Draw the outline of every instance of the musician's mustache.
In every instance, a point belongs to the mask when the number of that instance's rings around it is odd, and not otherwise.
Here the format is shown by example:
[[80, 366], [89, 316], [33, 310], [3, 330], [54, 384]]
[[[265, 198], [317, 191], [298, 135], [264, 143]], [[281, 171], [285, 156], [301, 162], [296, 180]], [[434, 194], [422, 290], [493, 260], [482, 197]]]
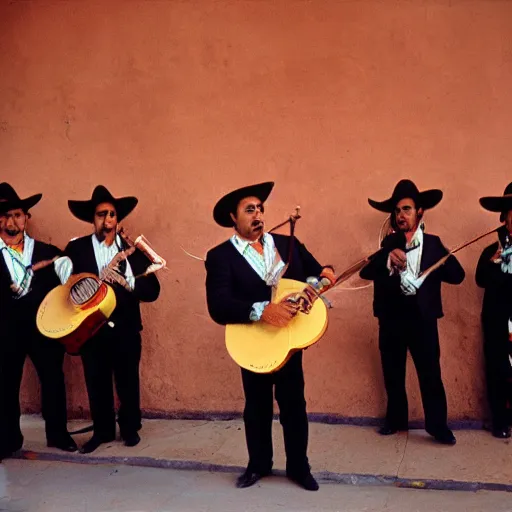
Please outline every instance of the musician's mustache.
[[20, 230], [15, 228], [16, 229], [12, 229], [6, 228], [5, 231], [9, 236], [14, 236], [20, 233]]
[[263, 221], [259, 220], [254, 220], [251, 225], [254, 228], [259, 227], [263, 227]]

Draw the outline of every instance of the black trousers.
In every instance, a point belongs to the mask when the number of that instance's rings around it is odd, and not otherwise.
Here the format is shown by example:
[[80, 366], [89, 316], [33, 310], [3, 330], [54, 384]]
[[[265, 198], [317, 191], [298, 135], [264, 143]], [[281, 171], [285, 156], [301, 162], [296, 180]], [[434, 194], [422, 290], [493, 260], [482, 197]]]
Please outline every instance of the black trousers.
[[293, 355], [287, 363], [278, 371], [270, 374], [259, 374], [242, 369], [242, 379], [246, 402], [244, 412], [245, 433], [249, 455], [248, 469], [254, 472], [265, 473], [271, 470], [273, 463], [272, 432], [273, 408], [273, 390], [275, 385], [275, 397], [279, 407], [281, 424], [283, 429], [286, 457], [286, 470], [289, 475], [302, 476], [310, 471], [307, 455], [308, 433], [308, 423], [304, 393], [304, 379], [302, 365], [302, 350]]
[[505, 430], [511, 423], [511, 417], [510, 408], [512, 405], [512, 370], [509, 358], [509, 346], [510, 344], [508, 330], [508, 318], [483, 318], [484, 348], [486, 371], [487, 395], [492, 417], [493, 429]]
[[141, 429], [139, 369], [141, 354], [141, 337], [139, 332], [126, 333], [106, 325], [92, 338], [86, 342], [82, 348], [81, 353], [95, 435], [107, 440], [114, 439], [116, 434], [114, 399], [113, 378], [120, 405], [118, 413], [118, 422], [122, 436], [131, 434]]
[[388, 400], [387, 404], [386, 421], [392, 427], [400, 429], [406, 429], [408, 425], [408, 404], [406, 390], [406, 368], [407, 350], [409, 349], [417, 372], [423, 404], [425, 419], [425, 427], [428, 433], [435, 435], [447, 428], [447, 405], [446, 396], [441, 376], [439, 340], [438, 336], [437, 319], [424, 319], [413, 305], [400, 310], [400, 319], [390, 318], [379, 318], [379, 346], [386, 390]]
[[65, 384], [63, 370], [63, 364], [65, 352], [64, 347], [58, 342], [45, 337], [33, 330], [27, 333], [3, 334], [0, 349], [0, 450], [14, 451], [22, 447], [23, 437], [20, 427], [20, 403], [19, 396], [25, 360], [28, 355], [34, 364], [41, 385], [42, 407], [42, 414], [45, 421], [46, 436], [48, 441], [57, 440], [67, 435], [67, 413]]

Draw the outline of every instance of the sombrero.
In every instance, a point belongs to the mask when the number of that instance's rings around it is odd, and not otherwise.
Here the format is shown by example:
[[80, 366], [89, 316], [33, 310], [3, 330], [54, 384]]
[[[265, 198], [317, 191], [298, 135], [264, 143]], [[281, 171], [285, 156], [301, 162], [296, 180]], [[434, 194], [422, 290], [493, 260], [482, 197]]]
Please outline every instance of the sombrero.
[[45, 336], [59, 341], [65, 345], [68, 353], [76, 355], [83, 344], [101, 327], [106, 323], [116, 307], [116, 299], [114, 291], [109, 285], [99, 279], [96, 275], [88, 273], [82, 273], [71, 276], [65, 284], [58, 286], [49, 292], [41, 303], [37, 313], [36, 321], [39, 331]]
[[117, 215], [118, 221], [122, 221], [136, 206], [139, 200], [135, 197], [131, 196], [116, 198], [109, 192], [107, 188], [101, 185], [95, 187], [90, 200], [81, 201], [75, 200], [69, 200], [68, 205], [70, 210], [74, 216], [83, 221], [90, 223], [94, 221], [95, 210], [97, 205], [105, 202], [110, 203], [115, 207]]
[[227, 194], [220, 199], [215, 206], [213, 212], [214, 219], [221, 227], [233, 227], [233, 221], [231, 218], [230, 214], [236, 212], [237, 204], [244, 198], [254, 196], [261, 200], [262, 203], [266, 201], [272, 190], [275, 182], [264, 182], [257, 184], [248, 186], [237, 189]]
[[411, 180], [403, 179], [398, 182], [390, 198], [380, 202], [368, 198], [369, 205], [382, 212], [389, 213], [393, 212], [398, 202], [406, 198], [412, 198], [418, 208], [423, 208], [424, 210], [432, 208], [440, 202], [443, 196], [443, 192], [438, 189], [431, 189], [420, 192], [416, 185]]
[[16, 209], [20, 208], [26, 212], [41, 200], [43, 194], [36, 194], [23, 199], [21, 199], [12, 186], [6, 182], [2, 182], [0, 185], [0, 213], [4, 213]]
[[501, 213], [500, 217], [500, 221], [503, 222], [504, 221], [506, 212], [512, 209], [512, 182], [505, 188], [503, 196], [488, 196], [480, 198], [479, 201], [482, 207], [487, 210], [493, 212], [497, 212]]

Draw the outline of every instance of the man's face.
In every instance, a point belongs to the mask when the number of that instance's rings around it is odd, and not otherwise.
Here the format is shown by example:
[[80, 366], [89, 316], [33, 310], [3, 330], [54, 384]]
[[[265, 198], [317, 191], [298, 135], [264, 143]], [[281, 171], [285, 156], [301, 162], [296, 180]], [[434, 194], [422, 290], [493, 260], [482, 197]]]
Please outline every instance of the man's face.
[[103, 240], [108, 235], [116, 230], [118, 222], [117, 217], [117, 213], [114, 206], [110, 203], [107, 202], [98, 204], [95, 210], [94, 223], [95, 232], [99, 240]]
[[414, 232], [417, 228], [423, 212], [422, 208], [416, 209], [414, 201], [410, 198], [405, 198], [398, 202], [395, 208], [394, 213], [397, 226], [400, 231], [405, 233], [410, 232]]
[[263, 234], [264, 226], [264, 218], [263, 220], [264, 207], [260, 199], [256, 197], [247, 197], [240, 201], [237, 207], [236, 215], [231, 214], [231, 218], [235, 224], [236, 231], [243, 237], [249, 240], [256, 240]]
[[504, 223], [509, 233], [512, 233], [512, 210], [506, 211]]
[[0, 235], [4, 240], [8, 239], [9, 240], [20, 239], [24, 232], [27, 224], [28, 216], [22, 209], [18, 208], [19, 209], [14, 209], [0, 215]]

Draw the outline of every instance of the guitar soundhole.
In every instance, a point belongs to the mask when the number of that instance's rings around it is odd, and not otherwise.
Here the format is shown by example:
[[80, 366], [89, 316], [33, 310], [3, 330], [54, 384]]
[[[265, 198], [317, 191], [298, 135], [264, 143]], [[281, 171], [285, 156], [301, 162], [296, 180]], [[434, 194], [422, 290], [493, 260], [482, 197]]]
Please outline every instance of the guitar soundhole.
[[89, 301], [96, 293], [100, 287], [101, 283], [95, 279], [90, 277], [85, 277], [73, 285], [70, 292], [71, 300], [77, 305], [82, 305]]

